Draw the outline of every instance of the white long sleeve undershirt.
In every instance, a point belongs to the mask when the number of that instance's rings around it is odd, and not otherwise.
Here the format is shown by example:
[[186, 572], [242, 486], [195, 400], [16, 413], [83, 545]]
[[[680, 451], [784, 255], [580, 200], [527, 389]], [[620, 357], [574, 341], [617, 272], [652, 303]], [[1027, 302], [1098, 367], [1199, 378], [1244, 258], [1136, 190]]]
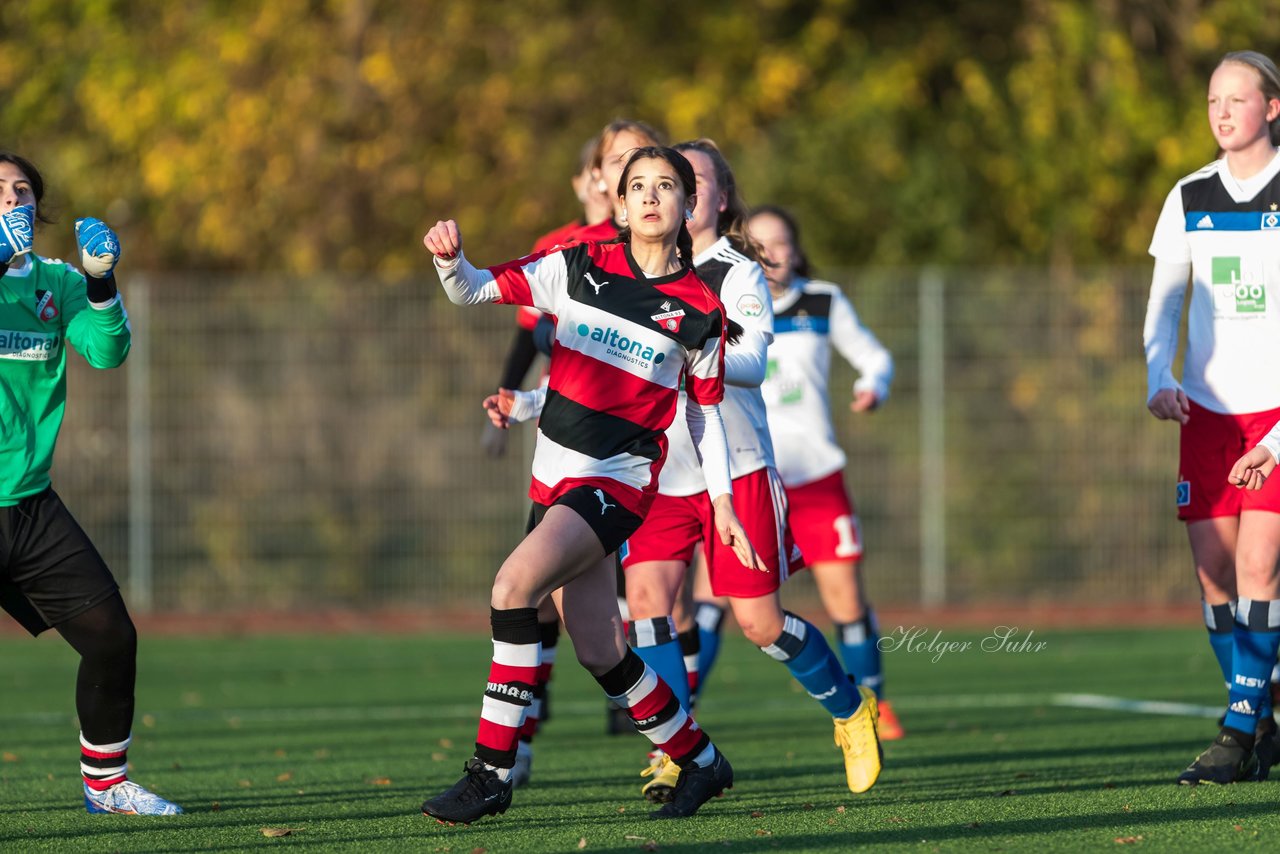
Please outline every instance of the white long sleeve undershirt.
[[1156, 259], [1143, 331], [1144, 348], [1147, 364], [1148, 403], [1162, 389], [1182, 389], [1172, 372], [1178, 344], [1181, 315], [1191, 271], [1191, 263]]

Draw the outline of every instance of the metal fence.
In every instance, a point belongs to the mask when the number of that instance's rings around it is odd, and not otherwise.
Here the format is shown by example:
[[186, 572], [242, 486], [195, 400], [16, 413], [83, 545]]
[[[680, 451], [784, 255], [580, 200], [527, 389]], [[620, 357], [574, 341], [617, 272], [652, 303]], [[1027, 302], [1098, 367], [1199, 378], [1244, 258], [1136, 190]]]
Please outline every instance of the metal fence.
[[[125, 584], [135, 608], [181, 609], [419, 606], [483, 607], [494, 571], [523, 532], [532, 430], [515, 428], [507, 456], [491, 460], [481, 448], [482, 397], [493, 388], [514, 327], [512, 308], [451, 306], [432, 277], [409, 281], [131, 275], [124, 285], [136, 346], [123, 370], [98, 373], [73, 356], [67, 412], [53, 482]], [[888, 404], [870, 416], [847, 411], [852, 370], [837, 358], [832, 381], [836, 423], [851, 460], [846, 476], [862, 516], [870, 591], [878, 603], [1191, 601], [1196, 594], [1183, 533], [1172, 515], [1177, 432], [1146, 413], [1141, 327], [1149, 276], [1147, 269], [1075, 270], [846, 270], [829, 277], [845, 284], [862, 318], [894, 353], [898, 375]], [[801, 574], [793, 596], [804, 596], [809, 583]]]

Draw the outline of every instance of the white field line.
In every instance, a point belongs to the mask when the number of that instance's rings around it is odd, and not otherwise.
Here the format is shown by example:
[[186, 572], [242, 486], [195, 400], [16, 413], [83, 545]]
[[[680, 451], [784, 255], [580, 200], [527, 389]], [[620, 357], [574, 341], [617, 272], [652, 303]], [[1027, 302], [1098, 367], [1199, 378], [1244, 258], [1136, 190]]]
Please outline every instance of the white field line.
[[1174, 702], [1138, 700], [1105, 695], [1065, 693], [1052, 695], [1051, 702], [1056, 706], [1170, 716], [1180, 716], [1215, 719], [1225, 711], [1225, 705], [1213, 706]]

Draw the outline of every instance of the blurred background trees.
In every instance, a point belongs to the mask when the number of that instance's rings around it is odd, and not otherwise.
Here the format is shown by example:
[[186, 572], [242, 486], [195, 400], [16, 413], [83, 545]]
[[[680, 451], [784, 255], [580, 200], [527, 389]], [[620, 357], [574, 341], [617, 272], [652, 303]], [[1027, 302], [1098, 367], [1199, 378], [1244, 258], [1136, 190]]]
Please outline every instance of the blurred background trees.
[[512, 257], [576, 210], [566, 181], [582, 141], [615, 115], [641, 117], [667, 129], [674, 139], [712, 135], [737, 163], [748, 199], [790, 204], [808, 226], [814, 257], [822, 264], [1051, 263], [1142, 258], [1159, 203], [1173, 181], [1214, 155], [1201, 108], [1208, 73], [1223, 51], [1248, 46], [1268, 51], [1280, 44], [1277, 4], [1245, 0], [1052, 0], [880, 3], [845, 0], [716, 0], [618, 5], [565, 0], [492, 3], [319, 0], [149, 2], [30, 0], [0, 10], [0, 119], [5, 142], [42, 164], [66, 213], [102, 211], [121, 227], [134, 268], [402, 273], [423, 267], [418, 238], [429, 221], [451, 214], [463, 223], [480, 259]]

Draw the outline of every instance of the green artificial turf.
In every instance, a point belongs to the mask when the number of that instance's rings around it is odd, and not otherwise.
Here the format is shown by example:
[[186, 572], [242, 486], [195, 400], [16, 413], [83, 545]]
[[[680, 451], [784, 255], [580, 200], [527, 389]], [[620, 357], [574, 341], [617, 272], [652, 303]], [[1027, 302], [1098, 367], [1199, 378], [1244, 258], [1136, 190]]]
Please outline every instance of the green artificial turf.
[[[1225, 696], [1202, 629], [1035, 633], [1040, 650], [982, 651], [983, 632], [942, 631], [941, 641], [972, 645], [938, 655], [933, 629], [885, 655], [888, 693], [909, 733], [905, 740], [885, 744], [885, 770], [873, 791], [857, 797], [846, 791], [829, 719], [780, 666], [738, 637], [729, 637], [697, 717], [737, 770], [735, 788], [686, 822], [651, 822], [639, 791], [647, 744], [637, 735], [606, 737], [602, 696], [563, 642], [552, 688], [552, 718], [536, 744], [533, 784], [517, 791], [511, 811], [468, 827], [447, 828], [419, 814], [420, 801], [455, 782], [470, 751], [490, 647], [483, 635], [211, 638], [143, 637], [131, 778], [184, 805], [188, 814], [167, 819], [87, 815], [82, 808], [73, 706], [74, 656], [57, 637], [0, 639], [5, 689], [0, 714], [0, 848], [25, 851], [406, 850], [436, 852], [579, 851], [909, 851], [1206, 850], [1265, 847], [1280, 829], [1280, 782], [1181, 789], [1171, 781], [1216, 733], [1208, 713], [1161, 715], [1077, 706], [1070, 693], [1217, 706]], [[267, 838], [263, 828], [290, 829], [288, 836]]]

